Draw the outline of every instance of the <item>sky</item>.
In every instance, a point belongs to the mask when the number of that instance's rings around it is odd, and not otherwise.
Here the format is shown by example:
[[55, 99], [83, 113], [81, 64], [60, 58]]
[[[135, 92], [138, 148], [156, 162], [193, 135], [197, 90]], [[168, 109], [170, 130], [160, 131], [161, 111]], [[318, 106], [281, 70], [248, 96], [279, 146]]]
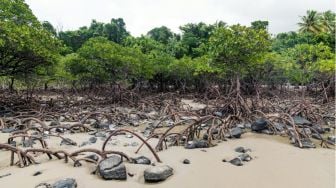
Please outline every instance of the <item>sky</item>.
[[231, 25], [239, 23], [243, 25], [250, 25], [251, 22], [257, 20], [269, 20], [269, 31], [274, 34], [282, 32], [297, 30], [297, 24], [300, 20], [300, 16], [305, 15], [306, 11], [310, 9], [321, 11], [331, 10], [335, 11], [335, 4], [333, 0], [25, 0], [40, 21], [49, 21], [59, 30], [75, 30], [82, 26], [89, 26], [93, 18], [100, 22], [110, 22], [111, 18], [123, 18], [126, 24], [126, 28], [134, 36], [139, 36], [146, 33], [153, 28], [165, 25], [173, 31], [179, 33], [179, 26], [189, 23], [193, 23], [204, 22], [208, 24], [214, 23], [217, 21], [223, 21]]

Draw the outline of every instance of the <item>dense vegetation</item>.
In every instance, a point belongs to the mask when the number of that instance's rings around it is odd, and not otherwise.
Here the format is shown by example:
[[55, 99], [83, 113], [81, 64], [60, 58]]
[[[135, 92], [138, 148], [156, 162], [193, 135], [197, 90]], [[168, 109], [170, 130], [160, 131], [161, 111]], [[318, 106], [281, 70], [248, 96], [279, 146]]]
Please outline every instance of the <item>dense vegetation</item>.
[[208, 91], [211, 87], [227, 94], [258, 94], [260, 88], [266, 86], [273, 89], [289, 83], [295, 85], [304, 85], [310, 88], [314, 87], [326, 96], [335, 92], [335, 13], [330, 11], [323, 12], [307, 11], [307, 15], [303, 16], [298, 24], [300, 28], [297, 32], [280, 33], [275, 36], [268, 33], [268, 21], [252, 21], [251, 26], [229, 25], [223, 22], [218, 22], [213, 24], [197, 23], [191, 23], [180, 26], [181, 34], [175, 33], [165, 26], [154, 28], [141, 37], [134, 37], [130, 35], [122, 18], [112, 19], [110, 23], [103, 23], [93, 20], [90, 26], [85, 26], [73, 31], [58, 31], [48, 22], [39, 22], [27, 5], [23, 0], [1, 0], [0, 5], [0, 80], [4, 87], [14, 91], [14, 87], [31, 89], [50, 86], [74, 89], [108, 87], [116, 84], [135, 89], [142, 90], [150, 88], [154, 91], [178, 90], [183, 92], [190, 91]]

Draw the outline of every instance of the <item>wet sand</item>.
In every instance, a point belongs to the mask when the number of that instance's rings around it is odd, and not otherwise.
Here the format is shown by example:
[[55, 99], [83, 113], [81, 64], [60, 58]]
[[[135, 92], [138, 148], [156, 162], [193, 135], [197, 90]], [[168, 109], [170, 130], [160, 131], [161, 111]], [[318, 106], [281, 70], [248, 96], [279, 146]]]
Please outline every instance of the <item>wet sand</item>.
[[[124, 188], [129, 187], [135, 188], [139, 187], [172, 188], [170, 187], [199, 188], [209, 187], [216, 188], [230, 188], [234, 187], [241, 188], [289, 188], [293, 187], [318, 188], [335, 188], [335, 150], [319, 148], [315, 149], [301, 149], [291, 146], [286, 138], [263, 135], [258, 135], [251, 133], [246, 133], [239, 139], [219, 143], [214, 147], [205, 149], [206, 153], [200, 149], [187, 150], [182, 147], [171, 147], [163, 151], [158, 153], [164, 163], [174, 168], [174, 175], [170, 177], [165, 181], [161, 183], [150, 184], [144, 183], [143, 176], [143, 171], [150, 166], [126, 163], [127, 172], [135, 174], [133, 177], [128, 177], [127, 181], [106, 181], [91, 173], [95, 168], [93, 164], [82, 162], [82, 167], [74, 167], [72, 162], [64, 163], [64, 161], [55, 159], [49, 161], [45, 155], [36, 159], [42, 164], [21, 168], [14, 166], [9, 166], [9, 162], [10, 152], [0, 151], [0, 176], [11, 172], [11, 175], [0, 179], [0, 188], [13, 187], [34, 187], [38, 184], [44, 182], [48, 182], [52, 183], [59, 179], [66, 178], [76, 178], [79, 188], [90, 188], [95, 187], [99, 188], [112, 187]], [[137, 147], [131, 146], [123, 146], [127, 143], [137, 142], [137, 138], [127, 138], [123, 135], [115, 137], [112, 141], [116, 146], [109, 144], [108, 148], [112, 150], [122, 151], [133, 157], [143, 155], [148, 157], [157, 164], [148, 149], [144, 147], [138, 154], [134, 153]], [[233, 150], [240, 145], [251, 149], [250, 155], [254, 158], [251, 162], [246, 162], [243, 166], [238, 167], [226, 162], [222, 162], [223, 158], [229, 160], [240, 155]], [[52, 138], [46, 140], [50, 147], [55, 149], [60, 148], [70, 151], [78, 150], [79, 146], [59, 146], [60, 139], [56, 138]], [[64, 136], [72, 139], [78, 143], [88, 140], [90, 136], [86, 134], [73, 134]], [[97, 143], [82, 147], [91, 147], [101, 148], [103, 142], [99, 137]], [[0, 134], [0, 142], [7, 142], [8, 134]], [[186, 165], [181, 162], [185, 159], [189, 159], [192, 164]], [[32, 176], [36, 171], [41, 171], [42, 175]], [[150, 143], [154, 146], [157, 140], [154, 140]]]

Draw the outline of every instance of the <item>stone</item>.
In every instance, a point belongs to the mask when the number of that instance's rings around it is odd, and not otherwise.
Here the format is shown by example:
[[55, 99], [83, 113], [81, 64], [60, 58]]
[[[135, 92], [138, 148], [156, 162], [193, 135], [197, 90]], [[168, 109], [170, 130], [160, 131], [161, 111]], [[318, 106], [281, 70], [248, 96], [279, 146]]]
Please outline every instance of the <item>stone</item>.
[[6, 173], [8, 174], [0, 175], [0, 178], [2, 178], [12, 175], [11, 173]]
[[67, 179], [60, 180], [56, 182], [53, 185], [52, 183], [52, 188], [77, 188], [77, 183], [75, 179], [71, 178], [65, 178]]
[[124, 137], [129, 138], [133, 138], [133, 135], [129, 134], [128, 134]]
[[36, 143], [31, 139], [26, 140], [22, 141], [22, 146], [25, 147], [31, 147]]
[[33, 176], [37, 176], [42, 174], [42, 172], [40, 171], [38, 171], [34, 173]]
[[251, 127], [252, 131], [260, 132], [261, 131], [265, 129], [267, 129], [267, 123], [266, 121], [262, 119], [260, 119], [256, 120], [256, 121], [252, 123]]
[[14, 146], [12, 147], [16, 147], [16, 141], [10, 141], [9, 145]]
[[214, 111], [214, 115], [220, 117], [224, 116], [223, 115], [223, 113], [221, 112], [217, 112], [219, 111], [215, 112]]
[[132, 141], [131, 146], [135, 147], [139, 145], [139, 143], [137, 142], [133, 142]]
[[303, 128], [303, 132], [304, 132], [309, 135], [313, 134], [312, 133], [310, 129], [311, 128]]
[[243, 161], [248, 161], [252, 160], [252, 158], [249, 154], [245, 153], [244, 153], [240, 155], [239, 154], [238, 158]]
[[11, 133], [15, 131], [15, 128], [13, 127], [8, 127], [10, 128], [5, 128], [1, 129], [1, 132], [4, 133]]
[[106, 137], [106, 134], [102, 132], [98, 132], [94, 134], [96, 135], [94, 136], [99, 137]]
[[52, 123], [51, 121], [49, 126], [56, 126], [60, 125], [60, 122], [56, 121], [52, 121]]
[[246, 151], [244, 147], [238, 147], [234, 149], [236, 150], [234, 151], [241, 153], [245, 153]]
[[164, 166], [154, 166], [149, 168], [144, 171], [144, 178], [146, 182], [157, 182], [166, 180], [166, 179], [172, 175], [173, 175], [173, 168], [167, 165], [162, 165]]
[[90, 144], [90, 142], [86, 141], [82, 143], [79, 147], [82, 147]]
[[234, 165], [237, 166], [242, 166], [243, 164], [240, 158], [235, 158], [229, 161], [229, 162]]
[[190, 164], [190, 160], [186, 159], [184, 159], [183, 162], [183, 164]]
[[202, 139], [204, 140], [208, 140], [209, 137], [207, 133], [204, 133]]
[[116, 130], [116, 125], [114, 124], [110, 124], [109, 126], [109, 130], [113, 131]]
[[236, 127], [231, 129], [230, 128], [230, 133], [232, 136], [232, 137], [236, 138], [240, 138], [242, 133], [243, 133], [242, 129], [238, 127]]
[[321, 139], [320, 135], [319, 135], [315, 133], [314, 133], [310, 136], [313, 138], [318, 140], [322, 140]]
[[138, 120], [141, 118], [136, 114], [130, 114], [129, 117], [130, 119], [134, 120]]
[[133, 163], [138, 164], [150, 165], [151, 164], [151, 160], [144, 156], [139, 156], [141, 157], [133, 158], [132, 159]]
[[89, 140], [90, 143], [96, 143], [97, 139], [96, 137], [90, 137]]
[[193, 141], [189, 141], [185, 147], [187, 149], [203, 148], [208, 148], [209, 146], [207, 141], [205, 140], [195, 140]]
[[[302, 148], [316, 148], [315, 144], [308, 138], [303, 138], [302, 140], [301, 138]], [[299, 147], [299, 144], [296, 140], [294, 144], [296, 147]]]
[[87, 158], [93, 160], [97, 162], [99, 159], [98, 155], [94, 154], [90, 155], [89, 155], [84, 158]]
[[276, 130], [280, 132], [281, 132], [285, 131], [285, 125], [281, 123], [275, 122], [274, 125]]
[[75, 146], [78, 144], [69, 138], [65, 138], [63, 139], [62, 140], [60, 144], [60, 145], [64, 145], [62, 144], [67, 145], [71, 145]]
[[311, 122], [304, 118], [300, 116], [294, 116], [293, 119], [295, 124], [298, 125], [311, 125]]
[[334, 135], [332, 136], [328, 136], [327, 140], [332, 143], [335, 144], [336, 144], [336, 136]]
[[126, 168], [122, 161], [121, 157], [116, 155], [113, 155], [103, 160], [99, 163], [97, 167], [97, 171], [99, 176], [106, 180], [126, 180], [127, 178]]
[[268, 129], [265, 129], [261, 131], [261, 133], [269, 135], [273, 135], [275, 133], [273, 131]]

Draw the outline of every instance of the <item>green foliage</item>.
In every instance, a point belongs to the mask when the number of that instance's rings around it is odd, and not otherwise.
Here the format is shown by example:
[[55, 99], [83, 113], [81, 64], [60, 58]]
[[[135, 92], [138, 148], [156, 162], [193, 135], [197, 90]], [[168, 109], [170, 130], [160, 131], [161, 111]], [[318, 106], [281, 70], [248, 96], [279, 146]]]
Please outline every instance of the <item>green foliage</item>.
[[263, 30], [267, 30], [268, 28], [269, 22], [267, 21], [263, 21], [257, 20], [259, 21], [255, 21], [251, 23], [251, 28], [254, 29], [258, 30], [262, 29]]
[[269, 49], [270, 45], [269, 34], [264, 30], [257, 30], [253, 29], [243, 26], [238, 25], [234, 25], [229, 27], [220, 27], [216, 29], [214, 33], [210, 39], [209, 50], [214, 62], [215, 66], [221, 68], [225, 71], [230, 74], [238, 75], [242, 75], [246, 73], [250, 67], [260, 62], [261, 59]]
[[90, 27], [82, 27], [77, 30], [73, 31], [69, 31], [61, 32], [59, 33], [59, 37], [65, 44], [71, 48], [73, 52], [77, 51], [88, 39], [95, 37], [104, 37], [111, 41], [112, 41], [119, 44], [123, 43], [125, 39], [129, 36], [129, 32], [126, 29], [126, 25], [121, 17], [116, 19], [111, 19], [111, 22], [106, 24], [92, 20]]
[[0, 58], [0, 76], [15, 76], [21, 74], [26, 74], [31, 73], [46, 66], [51, 66], [57, 62], [59, 55], [60, 43], [52, 34], [43, 28], [26, 4], [21, 0], [2, 0], [0, 6]]
[[147, 35], [150, 38], [163, 44], [167, 44], [169, 40], [173, 38], [174, 35], [172, 31], [171, 33], [171, 30], [165, 26], [161, 26], [153, 29], [148, 32]]

